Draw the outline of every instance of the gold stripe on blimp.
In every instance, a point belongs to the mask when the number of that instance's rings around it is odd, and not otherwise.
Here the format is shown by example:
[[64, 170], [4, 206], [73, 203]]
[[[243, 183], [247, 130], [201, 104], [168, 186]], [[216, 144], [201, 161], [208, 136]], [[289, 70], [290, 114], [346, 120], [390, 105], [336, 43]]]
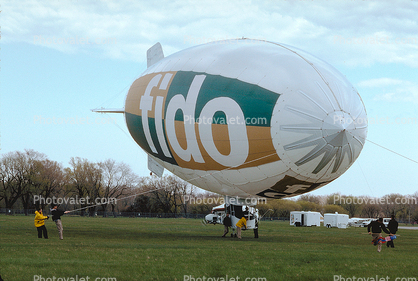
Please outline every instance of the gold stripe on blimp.
[[[176, 72], [165, 72], [163, 73], [154, 73], [143, 76], [134, 81], [134, 82], [129, 89], [125, 106], [125, 111], [129, 113], [141, 116], [141, 111], [138, 105], [140, 104], [141, 97], [144, 96], [146, 89], [152, 79], [157, 75], [162, 75], [156, 87], [153, 87], [150, 93], [150, 96], [153, 97], [153, 103], [152, 110], [148, 111], [148, 118], [155, 118], [155, 108], [154, 108], [156, 97], [163, 97], [163, 106], [167, 97], [168, 90], [175, 76]], [[172, 74], [171, 78], [166, 88], [167, 89], [160, 89], [160, 86], [164, 77], [168, 73]], [[164, 112], [164, 105], [163, 110]]]
[[[233, 167], [230, 169], [239, 169], [257, 166], [281, 160], [277, 154], [271, 139], [270, 127], [251, 126], [247, 126], [247, 133], [249, 144], [249, 149], [248, 156], [244, 164], [237, 167]], [[198, 170], [224, 170], [226, 167], [216, 162], [205, 150], [200, 139], [198, 130], [198, 124], [195, 124], [196, 137], [200, 152], [204, 160], [204, 163], [198, 163], [193, 158], [188, 162], [181, 159], [174, 151], [169, 141], [170, 150], [174, 157], [177, 163], [180, 167]], [[230, 144], [228, 132], [228, 125], [212, 124], [212, 131], [215, 145], [219, 152], [224, 155], [228, 155], [230, 152]], [[175, 121], [176, 136], [180, 145], [183, 149], [187, 149], [187, 143], [185, 135], [184, 122], [180, 121]]]
[[247, 126], [247, 134], [249, 138], [249, 156], [246, 161], [247, 164], [243, 164], [238, 168], [244, 168], [253, 167], [273, 162], [279, 161], [281, 159], [277, 154], [272, 142], [271, 135], [270, 127]]

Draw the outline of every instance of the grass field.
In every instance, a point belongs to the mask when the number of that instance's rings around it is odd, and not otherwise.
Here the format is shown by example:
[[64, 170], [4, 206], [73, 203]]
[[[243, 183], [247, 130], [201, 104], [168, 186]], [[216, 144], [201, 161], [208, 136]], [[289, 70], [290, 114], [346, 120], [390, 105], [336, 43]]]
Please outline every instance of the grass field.
[[0, 274], [5, 281], [18, 280], [38, 280], [47, 281], [60, 280], [94, 280], [166, 280], [229, 280], [270, 280], [340, 280], [353, 281], [353, 277], [377, 281], [376, 276], [389, 279], [418, 277], [417, 255], [418, 245], [418, 230], [400, 230], [393, 249], [387, 249], [385, 245], [380, 254], [371, 243], [371, 238], [364, 228], [330, 229], [323, 227], [298, 228], [289, 226], [287, 222], [267, 221], [260, 224], [259, 239], [254, 239], [252, 230], [243, 232], [243, 239], [222, 238], [223, 226], [202, 225], [200, 220], [184, 219], [112, 218], [63, 217], [64, 233], [64, 240], [59, 240], [54, 222], [46, 221], [49, 239], [38, 239], [32, 216], [10, 216], [0, 215]]

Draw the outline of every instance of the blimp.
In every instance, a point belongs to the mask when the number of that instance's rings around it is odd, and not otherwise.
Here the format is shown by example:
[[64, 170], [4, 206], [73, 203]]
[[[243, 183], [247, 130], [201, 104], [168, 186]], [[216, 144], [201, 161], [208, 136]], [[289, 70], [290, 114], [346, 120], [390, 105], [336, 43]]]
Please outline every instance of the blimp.
[[128, 91], [123, 109], [99, 109], [93, 111], [123, 113], [129, 133], [135, 141], [148, 155], [148, 169], [160, 176], [165, 169], [190, 183], [203, 189], [229, 197], [244, 198], [283, 198], [295, 196], [315, 190], [335, 180], [349, 168], [359, 156], [365, 142], [367, 133], [366, 111], [360, 95], [344, 75], [327, 63], [309, 53], [288, 45], [269, 41], [242, 38], [231, 40], [217, 41], [192, 47], [165, 57], [160, 43], [155, 44], [147, 52], [147, 69], [133, 83]]

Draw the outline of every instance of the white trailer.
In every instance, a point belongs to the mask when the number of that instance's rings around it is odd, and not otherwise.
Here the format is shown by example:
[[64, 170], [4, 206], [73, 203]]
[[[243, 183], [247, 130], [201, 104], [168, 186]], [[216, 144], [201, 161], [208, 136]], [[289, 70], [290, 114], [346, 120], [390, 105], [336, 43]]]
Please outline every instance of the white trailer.
[[328, 213], [324, 214], [324, 226], [328, 228], [334, 227], [343, 228], [347, 228], [349, 217], [347, 214], [338, 214], [338, 212], [334, 212], [336, 213]]
[[320, 226], [320, 218], [321, 216], [319, 212], [303, 211], [292, 211], [290, 214], [290, 225], [299, 226]]

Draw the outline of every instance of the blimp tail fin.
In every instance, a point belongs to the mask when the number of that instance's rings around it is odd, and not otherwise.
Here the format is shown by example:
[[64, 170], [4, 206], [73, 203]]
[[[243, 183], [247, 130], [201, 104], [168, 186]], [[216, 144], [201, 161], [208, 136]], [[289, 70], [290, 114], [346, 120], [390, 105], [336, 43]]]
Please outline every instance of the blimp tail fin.
[[155, 160], [149, 155], [148, 156], [148, 169], [153, 173], [159, 177], [162, 177], [164, 171], [164, 167], [162, 166]]
[[147, 50], [147, 67], [149, 67], [164, 58], [164, 56], [161, 44], [158, 41], [157, 43]]

